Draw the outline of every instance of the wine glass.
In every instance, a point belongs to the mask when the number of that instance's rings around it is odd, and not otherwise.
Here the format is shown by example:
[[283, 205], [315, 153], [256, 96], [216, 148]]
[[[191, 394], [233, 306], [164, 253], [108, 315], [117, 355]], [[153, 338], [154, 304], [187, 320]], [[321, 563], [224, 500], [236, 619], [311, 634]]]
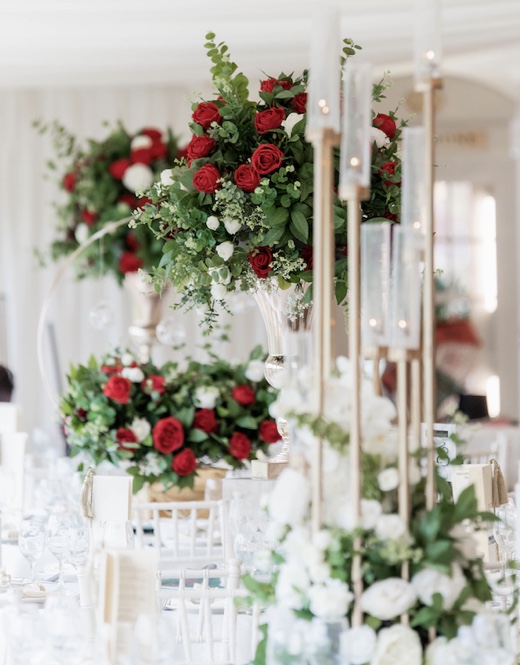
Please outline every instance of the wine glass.
[[63, 566], [64, 562], [70, 555], [70, 530], [72, 526], [72, 521], [71, 516], [67, 513], [56, 513], [49, 516], [46, 531], [46, 536], [47, 546], [51, 553], [55, 556], [59, 563], [58, 592], [64, 592], [65, 586], [63, 576]]
[[494, 536], [498, 546], [500, 559], [503, 563], [513, 559], [515, 555], [516, 535], [516, 509], [511, 499], [509, 502], [500, 506], [494, 511], [499, 520], [493, 526]]
[[255, 532], [240, 532], [235, 536], [234, 545], [234, 555], [242, 561], [244, 572], [254, 575], [256, 569], [255, 566], [255, 559], [257, 554], [265, 544], [265, 537], [263, 533], [257, 531]]
[[43, 553], [45, 548], [46, 537], [45, 530], [45, 519], [38, 516], [29, 516], [22, 520], [19, 527], [18, 540], [18, 546], [20, 551], [30, 565], [30, 583], [34, 583], [35, 579], [35, 566], [36, 562]]

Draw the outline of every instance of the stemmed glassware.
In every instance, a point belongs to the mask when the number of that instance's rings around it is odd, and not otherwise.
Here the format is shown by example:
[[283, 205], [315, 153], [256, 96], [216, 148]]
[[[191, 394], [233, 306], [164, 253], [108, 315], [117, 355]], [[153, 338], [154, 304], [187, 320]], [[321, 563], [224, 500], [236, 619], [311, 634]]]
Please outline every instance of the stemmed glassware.
[[22, 520], [19, 527], [18, 542], [19, 550], [28, 562], [30, 566], [30, 583], [34, 583], [35, 579], [35, 564], [44, 551], [46, 542], [45, 519], [39, 516], [29, 516]]
[[70, 527], [69, 534], [69, 560], [76, 569], [83, 568], [87, 562], [89, 553], [90, 539], [89, 528], [85, 525], [75, 525]]
[[493, 526], [494, 536], [498, 546], [500, 559], [503, 563], [515, 559], [516, 531], [517, 514], [513, 501], [510, 499], [508, 503], [502, 505], [495, 510], [495, 514], [499, 519]]
[[67, 513], [56, 513], [50, 515], [47, 522], [46, 535], [47, 546], [51, 553], [58, 559], [59, 565], [58, 592], [63, 592], [65, 589], [63, 574], [63, 566], [64, 562], [70, 555], [70, 530], [73, 525], [71, 516]]

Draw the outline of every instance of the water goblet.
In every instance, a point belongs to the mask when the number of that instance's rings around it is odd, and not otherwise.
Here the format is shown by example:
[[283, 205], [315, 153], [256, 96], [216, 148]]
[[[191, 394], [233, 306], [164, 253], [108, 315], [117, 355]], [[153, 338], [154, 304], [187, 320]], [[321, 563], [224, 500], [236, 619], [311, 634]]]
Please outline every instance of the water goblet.
[[236, 557], [242, 561], [244, 572], [254, 575], [256, 569], [255, 564], [255, 559], [257, 554], [265, 544], [265, 538], [264, 534], [258, 531], [240, 532], [235, 536], [234, 545], [234, 552]]
[[71, 526], [69, 532], [69, 560], [76, 569], [84, 567], [88, 559], [90, 543], [90, 535], [88, 526], [82, 526]]
[[29, 582], [34, 584], [35, 578], [35, 564], [44, 551], [46, 539], [45, 530], [45, 522], [44, 518], [37, 516], [29, 516], [22, 520], [19, 527], [18, 540], [18, 546], [21, 553], [28, 562], [30, 566], [30, 577]]
[[498, 546], [500, 559], [504, 563], [513, 559], [515, 555], [516, 535], [516, 510], [513, 503], [511, 501], [502, 505], [495, 510], [496, 516], [500, 519], [493, 525], [494, 536]]
[[62, 593], [65, 589], [63, 574], [63, 566], [64, 562], [70, 555], [70, 531], [72, 524], [71, 516], [67, 513], [56, 513], [49, 516], [46, 531], [46, 537], [47, 547], [59, 562], [58, 592]]

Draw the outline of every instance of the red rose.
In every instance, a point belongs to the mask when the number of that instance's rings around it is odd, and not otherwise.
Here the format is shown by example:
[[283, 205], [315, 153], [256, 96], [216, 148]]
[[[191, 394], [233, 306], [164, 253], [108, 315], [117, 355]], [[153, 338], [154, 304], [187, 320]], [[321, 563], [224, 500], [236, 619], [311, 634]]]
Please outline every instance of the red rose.
[[394, 222], [397, 221], [397, 215], [390, 212], [391, 211], [386, 211], [383, 215], [383, 217], [389, 220]]
[[193, 181], [193, 185], [198, 191], [209, 194], [213, 193], [220, 187], [220, 183], [216, 182], [221, 178], [221, 175], [217, 168], [212, 164], [205, 164], [194, 174]]
[[135, 434], [131, 429], [123, 428], [119, 428], [116, 432], [116, 441], [119, 445], [117, 449], [132, 452], [137, 448], [134, 446], [126, 446], [125, 443], [139, 443]]
[[260, 87], [260, 91], [265, 92], [272, 93], [276, 85], [281, 86], [285, 90], [292, 88], [292, 84], [288, 81], [282, 80], [278, 80], [274, 78], [269, 78], [263, 81], [262, 80]]
[[217, 427], [217, 423], [214, 410], [210, 409], [200, 409], [195, 412], [193, 423], [193, 428], [201, 430], [207, 434], [210, 434], [216, 431]]
[[246, 385], [238, 385], [232, 389], [232, 396], [234, 400], [243, 406], [247, 406], [252, 405], [255, 401], [256, 397], [255, 392], [252, 388]]
[[274, 129], [278, 129], [280, 127], [286, 116], [285, 109], [278, 107], [273, 107], [256, 114], [254, 122], [255, 128], [259, 134], [264, 134]]
[[95, 222], [97, 218], [97, 214], [88, 210], [89, 209], [86, 209], [81, 212], [81, 217], [84, 222], [89, 226], [90, 226]]
[[297, 94], [292, 100], [292, 104], [295, 112], [301, 114], [306, 113], [307, 93], [303, 92]]
[[253, 250], [249, 253], [248, 258], [250, 264], [257, 277], [261, 279], [267, 278], [267, 277], [272, 269], [271, 265], [273, 257], [270, 247], [264, 246]]
[[[380, 168], [379, 172], [382, 177], [384, 177], [384, 172], [390, 175], [394, 175], [397, 166], [397, 162], [393, 161], [389, 161], [384, 163]], [[384, 179], [384, 182], [388, 188], [393, 184], [399, 186], [401, 185], [401, 182], [392, 182], [388, 180]]]
[[162, 141], [158, 140], [157, 141], [153, 141], [152, 145], [150, 149], [152, 153], [153, 159], [165, 159], [167, 156], [167, 151], [168, 153], [167, 147]]
[[143, 391], [148, 394], [151, 394], [151, 392], [156, 392], [161, 395], [165, 392], [166, 388], [165, 383], [165, 377], [158, 375], [150, 375], [144, 380], [140, 384]]
[[134, 233], [130, 232], [126, 236], [125, 240], [127, 247], [132, 251], [137, 251], [140, 247], [139, 243]]
[[76, 183], [77, 178], [76, 174], [72, 172], [67, 172], [69, 173], [66, 173], [62, 180], [63, 187], [64, 187], [66, 191], [71, 192], [74, 190]]
[[194, 122], [201, 125], [204, 129], [208, 129], [213, 122], [221, 123], [223, 117], [220, 115], [219, 108], [216, 104], [210, 102], [208, 103], [203, 102], [199, 103], [192, 115]]
[[87, 411], [81, 408], [80, 408], [75, 411], [76, 418], [77, 417], [80, 421], [85, 422], [87, 419]]
[[279, 168], [282, 164], [282, 159], [284, 156], [278, 147], [272, 144], [260, 144], [253, 154], [251, 158], [252, 165], [260, 175], [266, 175]]
[[160, 419], [155, 425], [152, 431], [152, 436], [154, 447], [162, 453], [166, 454], [172, 452], [181, 448], [184, 442], [184, 433], [182, 425], [179, 420], [171, 416]]
[[102, 365], [100, 369], [103, 373], [110, 374], [108, 375], [113, 374], [119, 373], [123, 370], [122, 365], [118, 364], [114, 365]]
[[119, 259], [119, 268], [120, 272], [124, 274], [133, 272], [137, 272], [143, 264], [143, 260], [134, 253], [129, 251], [123, 252]]
[[301, 258], [305, 261], [307, 271], [308, 270], [312, 270], [313, 268], [313, 246], [309, 244], [307, 244], [301, 254]]
[[200, 136], [193, 135], [187, 147], [187, 156], [191, 159], [199, 159], [208, 156], [214, 149], [216, 145], [216, 140], [205, 134]]
[[128, 404], [130, 397], [130, 393], [132, 385], [131, 381], [124, 377], [112, 375], [108, 380], [103, 389], [104, 395], [113, 400], [121, 404]]
[[188, 148], [186, 145], [185, 147], [178, 150], [177, 152], [176, 159], [180, 160], [183, 159], [187, 158], [187, 154]]
[[153, 204], [152, 203], [152, 199], [151, 199], [147, 197], [141, 197], [136, 200], [136, 208], [141, 209], [143, 209], [147, 203]]
[[136, 196], [128, 192], [124, 192], [126, 193], [121, 194], [119, 198], [118, 197], [118, 202], [124, 203], [130, 207], [132, 209], [136, 208], [137, 206], [138, 200]]
[[257, 171], [251, 165], [242, 164], [235, 170], [234, 177], [235, 184], [245, 192], [253, 192], [260, 183], [261, 178]]
[[137, 148], [131, 151], [131, 163], [141, 163], [149, 166], [153, 160], [154, 156], [152, 146], [147, 148]]
[[185, 449], [175, 456], [172, 461], [172, 469], [178, 476], [186, 476], [191, 474], [197, 469], [197, 460], [192, 450], [190, 449]]
[[112, 163], [109, 167], [109, 171], [113, 178], [118, 180], [122, 180], [124, 174], [131, 163], [129, 159], [119, 159]]
[[275, 422], [271, 420], [264, 420], [259, 427], [259, 438], [266, 443], [271, 444], [276, 443], [281, 440], [281, 436], [278, 430]]
[[230, 454], [240, 460], [248, 459], [251, 451], [251, 443], [248, 437], [244, 434], [239, 432], [235, 432], [229, 440], [229, 450]]
[[396, 123], [389, 115], [380, 113], [373, 120], [373, 126], [379, 129], [385, 133], [391, 141], [394, 137], [396, 132]]
[[138, 134], [141, 135], [148, 136], [152, 141], [156, 141], [161, 139], [162, 135], [162, 131], [155, 128], [145, 128]]

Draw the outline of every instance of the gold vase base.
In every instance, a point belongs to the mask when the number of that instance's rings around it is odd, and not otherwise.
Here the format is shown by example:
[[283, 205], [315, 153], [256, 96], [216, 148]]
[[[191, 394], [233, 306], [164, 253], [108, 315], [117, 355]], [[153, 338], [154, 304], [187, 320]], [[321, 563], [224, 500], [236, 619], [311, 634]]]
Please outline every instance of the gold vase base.
[[266, 480], [275, 480], [282, 472], [282, 471], [288, 467], [288, 461], [260, 460], [253, 460], [251, 463], [251, 471], [253, 479]]

